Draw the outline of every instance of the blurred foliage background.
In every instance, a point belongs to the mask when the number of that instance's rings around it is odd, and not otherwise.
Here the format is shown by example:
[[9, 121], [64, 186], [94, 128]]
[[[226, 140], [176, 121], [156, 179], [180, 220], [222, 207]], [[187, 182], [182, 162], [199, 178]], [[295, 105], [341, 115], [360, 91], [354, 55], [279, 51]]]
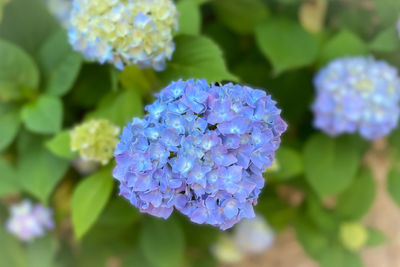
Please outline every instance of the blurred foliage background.
[[[210, 249], [221, 233], [212, 227], [193, 224], [177, 213], [165, 221], [141, 214], [117, 194], [118, 189], [111, 175], [113, 162], [104, 167], [85, 163], [70, 151], [68, 130], [88, 118], [104, 118], [121, 127], [134, 116], [143, 116], [144, 105], [152, 101], [152, 95], [174, 79], [204, 78], [211, 82], [233, 81], [264, 89], [276, 99], [289, 128], [276, 155], [276, 166], [264, 174], [267, 182], [256, 208], [257, 213], [265, 217], [278, 234], [288, 227], [295, 227], [298, 240], [308, 255], [324, 267], [353, 267], [364, 266], [358, 252], [364, 247], [381, 245], [387, 237], [377, 230], [362, 224], [361, 220], [368, 212], [375, 197], [375, 183], [369, 168], [361, 159], [371, 145], [357, 136], [328, 137], [312, 129], [310, 106], [313, 96], [313, 76], [319, 68], [334, 58], [355, 55], [371, 55], [400, 68], [400, 41], [396, 26], [400, 13], [400, 0], [180, 0], [176, 2], [180, 14], [178, 31], [175, 36], [176, 50], [165, 71], [141, 70], [132, 65], [120, 73], [111, 66], [88, 62], [68, 44], [66, 31], [50, 13], [42, 0], [0, 0], [2, 11], [0, 27], [0, 195], [0, 266], [9, 267], [86, 266], [145, 266], [164, 267], [187, 266], [216, 266], [217, 262]], [[8, 215], [8, 205], [24, 198], [30, 198], [54, 209], [57, 226], [54, 232], [31, 243], [23, 244], [7, 233], [3, 227]], [[388, 191], [400, 206], [400, 171], [396, 147], [400, 147], [400, 131], [389, 137], [393, 167], [388, 179]], [[360, 229], [366, 240], [354, 248], [351, 241], [359, 237]]]

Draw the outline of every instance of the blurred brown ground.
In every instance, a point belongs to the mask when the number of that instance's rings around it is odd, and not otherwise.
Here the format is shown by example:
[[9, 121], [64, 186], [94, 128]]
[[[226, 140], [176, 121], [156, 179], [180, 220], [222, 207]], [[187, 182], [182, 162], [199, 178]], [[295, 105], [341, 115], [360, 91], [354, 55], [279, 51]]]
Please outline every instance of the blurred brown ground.
[[[390, 165], [388, 158], [388, 150], [386, 140], [379, 140], [373, 144], [372, 148], [367, 154], [365, 158], [365, 163], [372, 168], [377, 186], [377, 191], [375, 201], [370, 212], [364, 219], [365, 225], [375, 227], [381, 230], [388, 238], [388, 242], [384, 245], [374, 248], [369, 248], [362, 251], [362, 256], [366, 267], [400, 267], [400, 208], [396, 206], [387, 193], [386, 186], [386, 178]], [[308, 267], [317, 267], [318, 265], [306, 255], [302, 248], [297, 242], [293, 229], [289, 229], [278, 236], [275, 245], [263, 254], [244, 259], [241, 263], [234, 265], [221, 265], [225, 267]]]

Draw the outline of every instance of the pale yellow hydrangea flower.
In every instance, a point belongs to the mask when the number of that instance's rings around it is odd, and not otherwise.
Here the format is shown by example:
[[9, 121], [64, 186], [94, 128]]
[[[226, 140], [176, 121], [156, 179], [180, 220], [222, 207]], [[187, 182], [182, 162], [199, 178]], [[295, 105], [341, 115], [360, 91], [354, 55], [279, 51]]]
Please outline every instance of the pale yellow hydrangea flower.
[[173, 35], [172, 37], [173, 30], [177, 28], [177, 12], [173, 0], [75, 0], [73, 6], [70, 23], [69, 32], [69, 40], [75, 49], [83, 52], [84, 56], [91, 59], [97, 60], [101, 63], [107, 62], [113, 64], [119, 69], [123, 69], [125, 65], [135, 64], [142, 68], [152, 67], [158, 71], [164, 70], [166, 59], [170, 59], [174, 50]]
[[340, 229], [340, 238], [343, 245], [348, 249], [352, 251], [358, 251], [366, 244], [368, 237], [368, 233], [366, 227], [361, 224], [357, 222], [351, 222], [349, 223], [345, 223], [341, 224]]
[[98, 119], [85, 122], [75, 127], [70, 133], [71, 143], [71, 147], [72, 151], [79, 151], [80, 156], [85, 160], [99, 162], [104, 165], [108, 163], [113, 156], [113, 152], [118, 142], [118, 135], [120, 131], [119, 127], [115, 126], [107, 120], [103, 119]]

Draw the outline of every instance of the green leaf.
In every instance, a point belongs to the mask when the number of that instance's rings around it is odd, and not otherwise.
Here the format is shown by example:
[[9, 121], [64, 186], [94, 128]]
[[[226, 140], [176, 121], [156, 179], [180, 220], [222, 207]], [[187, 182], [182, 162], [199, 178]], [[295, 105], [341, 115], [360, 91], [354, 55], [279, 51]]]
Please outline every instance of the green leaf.
[[122, 90], [118, 92], [112, 92], [107, 95], [102, 99], [97, 108], [94, 112], [88, 114], [87, 118], [91, 119], [96, 118], [102, 119], [107, 119], [119, 126], [123, 126], [134, 117], [141, 117], [143, 114], [142, 102], [141, 97], [137, 92], [131, 89], [132, 90]]
[[205, 79], [209, 82], [216, 82], [226, 80], [236, 80], [237, 78], [228, 72], [224, 61], [222, 52], [218, 46], [209, 38], [202, 36], [194, 36], [180, 35], [175, 38], [176, 50], [173, 56], [172, 61], [168, 62], [166, 71], [159, 74], [162, 79], [166, 84], [173, 80], [194, 78], [195, 79]]
[[315, 259], [319, 257], [320, 254], [329, 249], [329, 245], [330, 241], [326, 235], [321, 232], [309, 222], [303, 219], [298, 221], [296, 227], [296, 231], [297, 239], [304, 249], [306, 253]]
[[320, 265], [320, 267], [339, 267], [337, 266], [344, 267], [363, 267], [364, 265], [359, 255], [348, 251], [336, 244], [335, 244], [328, 250], [321, 253], [317, 259]]
[[36, 65], [31, 57], [20, 48], [9, 42], [0, 39], [0, 101], [6, 101], [20, 99], [25, 90], [29, 90], [37, 89], [39, 82], [39, 72]]
[[20, 120], [19, 111], [17, 110], [10, 110], [4, 113], [0, 112], [0, 151], [8, 147], [13, 141], [20, 127]]
[[164, 220], [153, 218], [149, 218], [143, 225], [140, 236], [139, 245], [145, 257], [150, 263], [156, 267], [172, 267], [181, 266], [184, 254], [184, 235], [181, 227], [176, 220], [169, 218], [168, 220]]
[[18, 179], [17, 174], [15, 168], [11, 166], [9, 162], [2, 158], [0, 158], [0, 175], [1, 173], [0, 182], [0, 196], [3, 196], [8, 194], [17, 192], [18, 190]]
[[54, 136], [53, 138], [46, 142], [46, 147], [54, 154], [62, 158], [68, 159], [72, 159], [77, 157], [79, 153], [71, 151], [70, 142], [70, 136], [69, 131], [63, 131]]
[[16, 239], [6, 232], [3, 226], [0, 229], [0, 241], [1, 239], [0, 246], [0, 267], [26, 267], [26, 263], [27, 264], [25, 255], [20, 244]]
[[139, 69], [136, 65], [132, 65], [126, 67], [122, 72], [120, 76], [120, 81], [123, 87], [124, 88], [134, 90], [140, 93], [140, 95], [146, 95], [150, 94], [154, 90], [156, 90], [155, 85], [158, 82], [157, 77], [152, 69]]
[[96, 220], [107, 203], [108, 200], [111, 195], [113, 187], [113, 180], [111, 176], [111, 172], [109, 168], [106, 168], [86, 178], [78, 185], [73, 194], [72, 199], [72, 221], [76, 237], [80, 239], [90, 228]]
[[216, 1], [212, 1], [218, 18], [231, 29], [241, 34], [247, 34], [252, 33], [256, 25], [261, 21], [267, 18], [269, 13], [266, 5], [260, 0], [220, 0]]
[[393, 200], [400, 208], [400, 173], [399, 169], [395, 167], [395, 168], [392, 169], [388, 175], [387, 185], [387, 189]]
[[387, 26], [395, 24], [399, 18], [400, 8], [400, 2], [397, 0], [373, 0], [373, 4], [375, 8], [377, 15], [379, 19], [382, 24]]
[[387, 242], [387, 238], [384, 233], [377, 229], [373, 228], [369, 228], [368, 231], [368, 239], [366, 245], [367, 246], [374, 247], [379, 246]]
[[179, 15], [178, 22], [179, 28], [177, 34], [186, 34], [197, 35], [200, 33], [201, 25], [201, 13], [199, 8], [199, 4], [194, 0], [180, 0], [177, 4], [177, 8]]
[[302, 157], [299, 152], [289, 147], [281, 146], [276, 152], [276, 157], [277, 171], [272, 171], [271, 174], [272, 177], [282, 181], [290, 179], [295, 177], [303, 172], [304, 166]]
[[368, 47], [373, 51], [378, 52], [393, 52], [399, 49], [400, 48], [400, 44], [399, 33], [396, 27], [394, 25], [379, 33], [371, 42]]
[[63, 109], [61, 100], [57, 97], [46, 95], [42, 95], [35, 101], [24, 106], [22, 110], [22, 119], [26, 127], [33, 132], [44, 134], [50, 134], [59, 132], [61, 130], [63, 115]]
[[45, 90], [48, 95], [61, 96], [67, 93], [72, 87], [79, 73], [82, 62], [82, 57], [80, 53], [73, 51], [69, 43], [65, 30], [59, 30], [50, 36], [42, 46], [39, 52], [39, 62], [44, 74], [47, 79]]
[[342, 216], [345, 220], [357, 220], [362, 218], [369, 210], [374, 200], [376, 190], [375, 185], [371, 172], [368, 170], [362, 170], [357, 176], [357, 177], [351, 186], [338, 196], [337, 204], [335, 209], [338, 215]]
[[255, 34], [256, 36], [257, 44], [263, 53], [271, 62], [274, 68], [275, 74], [279, 74], [284, 71], [309, 65], [315, 61], [318, 51], [317, 43], [313, 36], [306, 31], [296, 22], [283, 18], [271, 18], [257, 25]]
[[337, 58], [349, 56], [363, 55], [368, 53], [368, 47], [357, 35], [350, 31], [346, 30], [342, 30], [342, 31], [338, 33], [325, 44], [321, 52], [319, 60], [321, 64], [325, 64], [330, 61]]
[[17, 168], [18, 178], [19, 182], [26, 192], [28, 192], [39, 199], [42, 203], [46, 204], [50, 195], [55, 187], [67, 171], [68, 167], [68, 162], [55, 156], [44, 147], [42, 138], [26, 133], [24, 133], [18, 141], [19, 162]]
[[313, 136], [306, 142], [304, 150], [305, 172], [307, 180], [311, 186], [320, 196], [324, 196], [343, 192], [352, 182], [356, 174], [360, 159], [359, 153], [352, 142], [347, 138], [340, 138], [334, 139], [322, 134], [317, 134]]
[[56, 241], [50, 234], [46, 236], [38, 239], [33, 242], [27, 244], [26, 250], [28, 266], [26, 267], [54, 267], [55, 263]]
[[[41, 0], [11, 0], [5, 7], [3, 11], [4, 13], [3, 19], [0, 24], [0, 37], [9, 40], [18, 45], [32, 55], [36, 55], [37, 51], [39, 51], [41, 45], [50, 33], [58, 29], [59, 25], [52, 15], [49, 14], [45, 2]], [[4, 58], [0, 56], [1, 60]]]

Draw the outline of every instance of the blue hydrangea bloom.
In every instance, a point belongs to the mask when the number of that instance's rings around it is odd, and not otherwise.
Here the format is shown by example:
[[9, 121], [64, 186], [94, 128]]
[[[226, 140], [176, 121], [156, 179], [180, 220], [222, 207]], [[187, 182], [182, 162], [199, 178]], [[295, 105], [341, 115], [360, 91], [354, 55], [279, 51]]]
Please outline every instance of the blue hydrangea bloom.
[[135, 118], [123, 130], [120, 142], [117, 146], [114, 154], [117, 162], [113, 175], [120, 183], [120, 193], [142, 212], [165, 218], [169, 217], [174, 208], [186, 215], [195, 223], [213, 225], [225, 229], [230, 228], [241, 219], [254, 217], [253, 207], [257, 202], [260, 191], [264, 185], [263, 171], [272, 164], [275, 150], [279, 148], [281, 135], [286, 129], [287, 125], [281, 118], [275, 101], [263, 91], [233, 84], [219, 85], [210, 85], [204, 80], [194, 80], [184, 81], [180, 80], [170, 84], [157, 95], [157, 100], [146, 108], [148, 114], [142, 119]]
[[314, 126], [322, 130], [328, 134], [334, 136], [344, 133], [350, 133], [359, 132], [361, 136], [369, 140], [373, 140], [390, 133], [390, 131], [396, 127], [399, 118], [400, 80], [396, 69], [385, 62], [376, 60], [370, 57], [354, 57], [350, 58], [344, 58], [335, 60], [330, 63], [317, 74], [314, 80], [314, 84], [316, 89], [316, 98], [312, 106], [314, 114]]

